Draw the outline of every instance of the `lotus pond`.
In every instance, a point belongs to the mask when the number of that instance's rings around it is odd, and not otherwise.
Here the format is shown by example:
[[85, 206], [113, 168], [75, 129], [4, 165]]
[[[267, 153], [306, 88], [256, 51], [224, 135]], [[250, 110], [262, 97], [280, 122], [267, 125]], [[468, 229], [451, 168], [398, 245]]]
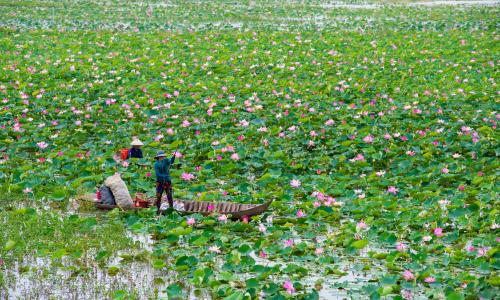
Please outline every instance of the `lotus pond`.
[[[98, 1], [0, 1], [0, 270], [0, 299], [381, 299], [496, 299], [500, 293], [499, 232], [499, 118], [499, 3], [495, 1], [336, 1]], [[240, 203], [261, 203], [274, 198], [268, 211], [243, 223], [215, 214], [210, 216], [169, 214], [156, 219], [154, 210], [101, 212], [80, 198], [116, 172], [120, 172], [132, 193], [154, 194], [153, 156], [159, 149], [171, 153], [178, 147], [180, 152], [172, 173], [175, 198], [202, 201], [230, 201]], [[145, 159], [121, 161], [118, 151], [128, 146], [133, 135], [143, 140]]]

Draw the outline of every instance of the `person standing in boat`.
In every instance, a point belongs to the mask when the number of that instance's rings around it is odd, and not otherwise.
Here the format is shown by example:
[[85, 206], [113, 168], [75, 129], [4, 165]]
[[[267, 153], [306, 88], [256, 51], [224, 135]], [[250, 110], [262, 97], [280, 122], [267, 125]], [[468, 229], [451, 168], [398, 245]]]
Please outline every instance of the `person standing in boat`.
[[143, 144], [139, 139], [135, 138], [133, 138], [133, 140], [131, 143], [132, 148], [130, 149], [128, 154], [128, 158], [143, 158], [143, 154], [141, 149], [139, 148], [144, 145]]
[[155, 157], [156, 161], [154, 164], [154, 168], [156, 175], [156, 200], [157, 214], [160, 214], [161, 200], [164, 190], [167, 196], [168, 203], [170, 208], [173, 208], [172, 185], [170, 175], [170, 169], [173, 164], [175, 160], [177, 150], [174, 154], [170, 159], [166, 158], [166, 155], [164, 151], [159, 151]]

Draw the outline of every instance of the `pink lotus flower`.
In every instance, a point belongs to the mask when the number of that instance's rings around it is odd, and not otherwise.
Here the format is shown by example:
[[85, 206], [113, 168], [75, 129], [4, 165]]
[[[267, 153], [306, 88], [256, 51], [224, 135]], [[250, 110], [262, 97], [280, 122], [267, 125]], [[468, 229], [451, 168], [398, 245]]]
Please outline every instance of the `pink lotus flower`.
[[366, 143], [373, 143], [374, 139], [374, 136], [373, 135], [369, 135], [365, 137], [364, 136], [363, 141]]
[[482, 257], [486, 255], [489, 249], [488, 247], [480, 247], [482, 248], [478, 248], [477, 251], [477, 257]]
[[305, 217], [306, 215], [303, 211], [299, 209], [296, 214], [297, 217], [300, 218]]
[[407, 246], [403, 243], [399, 242], [401, 243], [399, 243], [396, 245], [396, 249], [401, 252], [404, 252], [407, 248]]
[[291, 239], [288, 239], [284, 241], [285, 248], [286, 247], [293, 247], [294, 243], [295, 242]]
[[184, 120], [182, 123], [183, 128], [184, 127], [186, 127], [190, 126], [190, 122], [188, 120]]
[[240, 159], [239, 155], [237, 153], [233, 153], [231, 156], [231, 159], [237, 161]]
[[19, 123], [15, 123], [13, 126], [13, 131], [18, 132], [24, 131], [21, 129], [21, 124]]
[[324, 249], [322, 247], [318, 247], [317, 249], [316, 247], [315, 253], [316, 255], [320, 255], [324, 253]]
[[123, 161], [122, 164], [122, 166], [126, 168], [127, 166], [128, 168], [129, 164], [127, 161]]
[[263, 250], [262, 249], [259, 253], [259, 257], [262, 258], [266, 258], [267, 257], [267, 253]]
[[186, 222], [189, 226], [191, 226], [195, 224], [196, 222], [197, 221], [193, 218], [188, 218]]
[[361, 221], [357, 223], [356, 228], [359, 230], [365, 229], [367, 228], [367, 224], [363, 221]]
[[479, 141], [479, 136], [477, 132], [473, 132], [472, 135], [472, 139], [473, 143], [478, 143]]
[[249, 217], [247, 215], [243, 215], [241, 219], [243, 223], [248, 223], [249, 221]]
[[214, 245], [215, 246], [211, 246], [207, 249], [210, 251], [216, 253], [221, 253], [220, 248], [218, 246]]
[[48, 147], [49, 145], [45, 142], [41, 142], [37, 143], [37, 145], [40, 149], [44, 149]]
[[325, 195], [323, 193], [319, 192], [314, 192], [310, 195], [313, 197], [316, 197], [318, 200], [323, 201], [325, 200]]
[[406, 289], [401, 291], [401, 296], [405, 299], [413, 299], [413, 295], [411, 291], [412, 290], [408, 290]]
[[465, 186], [461, 185], [458, 187], [459, 191], [464, 191], [465, 190]]
[[258, 230], [262, 233], [266, 232], [267, 229], [265, 225], [264, 224], [260, 224], [258, 229], [260, 229]]
[[296, 188], [300, 187], [301, 183], [299, 180], [295, 179], [291, 180], [290, 183], [291, 187]]
[[225, 214], [221, 215], [218, 217], [218, 220], [224, 223], [227, 223], [228, 218], [227, 215], [223, 215]]
[[409, 281], [414, 279], [415, 278], [413, 274], [410, 270], [406, 270], [403, 272], [403, 276], [406, 281]]
[[335, 122], [331, 119], [327, 120], [325, 123], [325, 125], [330, 126], [332, 126], [334, 123]]
[[467, 245], [469, 246], [466, 246], [466, 251], [471, 252], [473, 252], [475, 249], [475, 247], [471, 245]]
[[182, 180], [189, 181], [193, 180], [196, 177], [193, 174], [189, 173], [182, 173], [181, 178]]
[[393, 186], [390, 186], [387, 191], [389, 193], [391, 193], [395, 195], [397, 194], [399, 190], [397, 190], [399, 189]]
[[439, 237], [443, 236], [443, 229], [439, 227], [438, 227], [433, 230], [434, 236], [435, 234], [438, 238]]
[[208, 211], [211, 211], [209, 212], [214, 211], [215, 207], [213, 204], [209, 204], [207, 207]]
[[365, 159], [363, 155], [362, 154], [359, 154], [352, 160], [357, 161], [365, 161]]
[[325, 207], [326, 206], [333, 206], [331, 205], [337, 206], [337, 203], [340, 203], [335, 201], [337, 200], [336, 199], [330, 196], [326, 198], [328, 199], [324, 202]]
[[23, 191], [23, 193], [29, 194], [27, 193], [31, 193], [34, 191], [30, 188], [25, 188]]
[[432, 283], [436, 282], [436, 279], [434, 277], [430, 276], [429, 276], [425, 278], [424, 281], [424, 282], [428, 283]]
[[295, 287], [294, 289], [293, 285], [290, 280], [286, 280], [283, 285], [283, 288], [285, 288], [289, 294], [293, 294], [295, 291]]
[[449, 173], [449, 169], [448, 169], [445, 167], [441, 169], [441, 172], [444, 174], [448, 174]]
[[316, 208], [322, 205], [321, 204], [319, 201], [315, 201], [313, 204], [314, 207]]

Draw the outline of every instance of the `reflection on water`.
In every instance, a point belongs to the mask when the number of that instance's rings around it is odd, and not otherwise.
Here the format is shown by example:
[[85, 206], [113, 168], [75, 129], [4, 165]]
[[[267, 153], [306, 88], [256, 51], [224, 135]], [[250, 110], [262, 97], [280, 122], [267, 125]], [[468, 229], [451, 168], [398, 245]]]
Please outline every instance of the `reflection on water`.
[[[0, 299], [45, 299], [52, 298], [87, 299], [102, 299], [109, 298], [118, 291], [123, 291], [140, 299], [155, 298], [167, 298], [165, 288], [177, 278], [176, 272], [156, 269], [152, 266], [151, 254], [154, 250], [156, 241], [146, 234], [139, 234], [129, 231], [125, 234], [130, 240], [130, 246], [128, 250], [115, 252], [105, 263], [96, 261], [96, 253], [86, 253], [84, 257], [77, 259], [65, 257], [58, 259], [28, 255], [14, 263], [14, 267], [8, 270], [3, 266], [3, 283], [6, 289], [0, 289]], [[301, 282], [307, 290], [314, 288], [318, 290], [320, 299], [344, 299], [360, 295], [361, 288], [375, 278], [386, 272], [384, 266], [376, 260], [368, 258], [368, 252], [387, 252], [387, 249], [367, 247], [353, 254], [340, 254], [343, 249], [333, 250], [334, 264], [322, 265], [315, 259], [308, 261], [300, 260], [300, 256], [291, 261], [279, 258], [271, 260], [260, 256], [252, 250], [248, 255], [255, 260], [255, 264], [283, 269], [292, 262], [308, 269], [308, 275], [293, 279]], [[291, 232], [296, 243], [305, 242], [319, 244], [335, 237], [339, 233], [338, 227], [326, 224], [325, 233], [309, 239], [302, 236], [292, 228]], [[75, 201], [70, 201], [66, 212], [60, 212], [62, 217], [65, 214], [74, 214], [90, 216], [103, 213], [97, 211], [81, 213], [82, 207]], [[195, 290], [186, 286], [188, 299], [210, 299], [208, 290]], [[244, 280], [255, 277], [255, 273], [234, 273], [238, 280]], [[215, 261], [220, 265], [225, 264], [224, 255], [218, 255]], [[286, 274], [275, 278], [277, 284], [286, 278]], [[339, 223], [354, 222], [349, 219], [344, 219]], [[38, 208], [48, 210], [52, 208], [43, 206]]]
[[[169, 279], [167, 271], [154, 269], [149, 261], [128, 261], [126, 254], [139, 254], [141, 250], [149, 250], [152, 246], [144, 242], [150, 241], [149, 237], [130, 235], [133, 241], [143, 244], [134, 253], [117, 252], [106, 265], [98, 265], [92, 260], [84, 258], [76, 261], [71, 261], [64, 257], [60, 260], [43, 257], [26, 256], [20, 261], [15, 262], [13, 269], [3, 269], [5, 290], [0, 289], [0, 299], [48, 299], [52, 297], [58, 298], [81, 299], [105, 299], [110, 297], [114, 291], [123, 290], [130, 294], [135, 295], [140, 299], [146, 299], [150, 297], [166, 296], [161, 291], [168, 285], [163, 281]], [[96, 257], [93, 252], [89, 257]]]

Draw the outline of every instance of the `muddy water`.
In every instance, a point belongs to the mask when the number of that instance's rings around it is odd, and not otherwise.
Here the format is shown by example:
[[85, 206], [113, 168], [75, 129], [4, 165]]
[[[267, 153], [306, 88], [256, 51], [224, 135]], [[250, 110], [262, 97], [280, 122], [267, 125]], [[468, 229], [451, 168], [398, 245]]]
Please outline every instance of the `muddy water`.
[[[147, 259], [153, 248], [153, 241], [148, 235], [138, 234], [127, 232], [127, 236], [130, 240], [130, 250], [124, 251], [117, 251], [106, 264], [97, 264], [94, 259], [87, 259], [87, 257], [95, 257], [97, 253], [88, 253], [83, 257], [77, 260], [64, 257], [57, 259], [27, 255], [14, 263], [13, 267], [8, 269], [0, 264], [0, 269], [3, 276], [3, 286], [0, 290], [0, 299], [109, 299], [114, 291], [121, 290], [134, 295], [141, 299], [163, 297], [167, 295], [162, 292], [168, 284], [163, 281], [169, 278], [169, 274], [165, 271], [154, 269]], [[96, 216], [101, 212], [81, 212], [78, 201], [70, 200], [66, 211], [60, 211], [61, 216], [76, 214], [83, 217]], [[50, 206], [38, 203], [37, 208], [41, 210], [54, 210]], [[30, 204], [20, 201], [13, 206], [18, 209]]]
[[442, 5], [459, 6], [461, 5], [466, 6], [477, 6], [481, 5], [486, 6], [491, 6], [500, 5], [500, 0], [455, 0], [440, 0], [434, 1], [429, 1], [410, 2], [398, 1], [390, 2], [386, 4], [368, 3], [353, 4], [349, 3], [337, 2], [325, 3], [318, 6], [325, 8], [335, 8], [358, 9], [375, 9], [383, 7], [388, 5], [409, 6], [415, 7], [422, 6], [438, 6]]
[[[167, 272], [154, 269], [148, 261], [124, 261], [125, 254], [139, 254], [130, 252], [119, 252], [105, 265], [99, 265], [83, 259], [78, 262], [71, 262], [67, 259], [56, 260], [42, 257], [25, 256], [21, 261], [17, 261], [11, 269], [3, 269], [6, 290], [0, 293], [0, 299], [48, 299], [52, 298], [81, 299], [106, 299], [111, 296], [109, 291], [122, 290], [135, 295], [141, 299], [153, 298], [166, 296], [162, 291], [167, 284], [157, 279], [164, 280], [170, 276]], [[152, 248], [151, 239], [146, 236], [129, 234], [132, 243], [139, 243], [138, 251], [148, 251]], [[113, 271], [118, 271], [115, 275]]]
[[500, 1], [496, 0], [475, 0], [459, 1], [455, 1], [449, 0], [451, 1], [429, 1], [415, 2], [409, 3], [406, 5], [413, 6], [428, 6], [449, 5], [455, 5], [453, 6], [464, 5], [469, 6], [476, 5], [480, 5], [491, 6], [500, 5]]
[[[25, 256], [22, 260], [15, 263], [13, 269], [0, 269], [4, 275], [5, 290], [0, 290], [0, 299], [48, 299], [52, 298], [83, 299], [108, 299], [117, 291], [121, 290], [135, 296], [139, 299], [158, 298], [167, 298], [164, 290], [177, 276], [170, 271], [158, 270], [152, 267], [150, 256], [154, 249], [156, 243], [149, 235], [127, 232], [127, 236], [130, 240], [130, 250], [116, 252], [106, 264], [97, 264], [94, 259], [87, 259], [71, 260], [64, 257], [60, 260], [43, 257]], [[309, 274], [299, 279], [307, 289], [317, 288], [321, 299], [341, 299], [350, 298], [373, 278], [385, 272], [384, 266], [375, 264], [372, 259], [369, 264], [367, 254], [369, 250], [381, 252], [385, 249], [363, 249], [354, 256], [348, 256], [336, 257], [336, 263], [330, 266], [341, 272], [340, 274], [323, 275], [327, 266], [318, 265], [312, 262], [295, 262], [295, 264], [308, 264]], [[252, 251], [249, 255], [255, 260], [256, 264], [272, 267], [277, 265], [281, 268], [285, 268], [290, 262], [283, 260], [271, 260], [260, 257]], [[303, 241], [320, 243], [336, 234], [336, 228], [328, 227], [326, 236], [318, 236], [310, 240], [302, 238], [299, 233], [292, 231], [296, 243]], [[210, 299], [208, 291], [201, 291], [188, 290], [189, 299]], [[80, 214], [78, 204], [70, 201], [67, 214]], [[256, 274], [235, 274], [239, 279], [246, 280]], [[224, 255], [219, 255], [217, 259], [220, 264], [224, 264]], [[372, 265], [370, 271], [362, 271], [365, 264]], [[88, 253], [87, 256], [94, 258], [97, 253]], [[276, 283], [282, 282], [283, 278], [276, 278]], [[89, 216], [93, 213], [87, 212], [84, 216]]]

